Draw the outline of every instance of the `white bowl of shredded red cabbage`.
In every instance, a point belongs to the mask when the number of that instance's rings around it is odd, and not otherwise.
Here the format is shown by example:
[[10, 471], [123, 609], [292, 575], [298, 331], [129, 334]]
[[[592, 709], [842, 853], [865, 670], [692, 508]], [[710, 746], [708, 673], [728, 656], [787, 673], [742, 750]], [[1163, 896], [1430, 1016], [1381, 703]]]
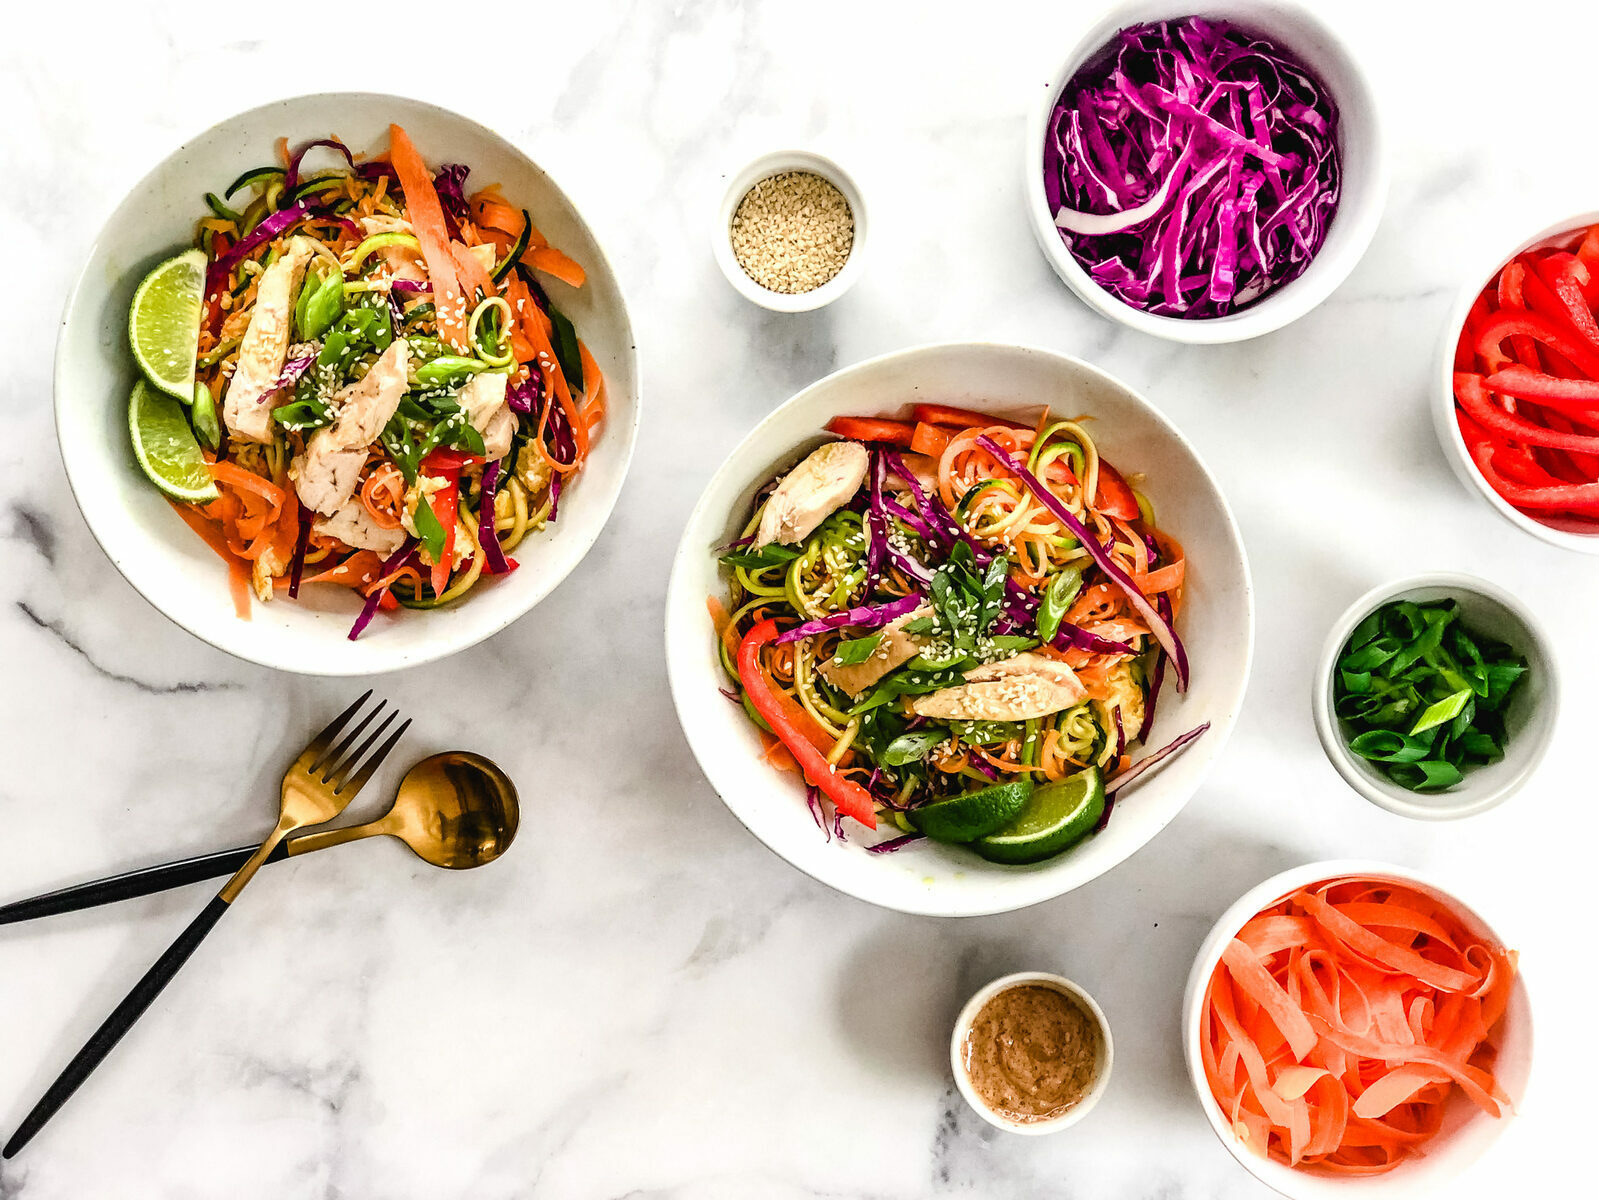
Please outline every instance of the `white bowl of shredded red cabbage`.
[[1387, 189], [1374, 97], [1355, 60], [1330, 30], [1298, 6], [1246, 0], [1199, 14], [1171, 4], [1138, 3], [1119, 6], [1082, 35], [1033, 118], [1026, 147], [1026, 185], [1030, 224], [1053, 268], [1081, 299], [1109, 318], [1170, 340], [1204, 344], [1243, 340], [1277, 329], [1311, 310], [1347, 277], [1371, 241]]
[[1380, 1199], [1430, 1194], [1464, 1172], [1499, 1137], [1523, 1100], [1531, 1067], [1533, 1037], [1530, 1005], [1516, 954], [1481, 916], [1439, 885], [1405, 868], [1367, 861], [1331, 861], [1291, 868], [1251, 889], [1222, 915], [1202, 945], [1187, 983], [1183, 1012], [1184, 1054], [1202, 1109], [1227, 1148], [1257, 1178], [1293, 1200], [1316, 1200], [1355, 1192]]
[[[183, 145], [136, 185], [103, 228], [66, 309], [56, 359], [56, 425], [69, 481], [91, 530], [128, 582], [173, 621], [228, 653], [265, 665], [310, 674], [366, 674], [427, 662], [470, 646], [525, 614], [577, 566], [611, 513], [630, 459], [639, 414], [633, 339], [621, 291], [593, 234], [561, 189], [522, 152], [475, 122], [415, 100], [371, 94], [327, 94], [283, 100], [228, 118]], [[362, 355], [304, 405], [299, 389], [315, 374], [338, 329], [295, 349], [257, 404], [267, 428], [248, 438], [225, 402], [256, 324], [252, 299], [264, 256], [287, 260], [286, 245], [314, 243], [320, 285], [342, 278], [346, 316], [363, 297], [376, 297], [390, 352], [413, 348], [403, 397], [340, 502], [360, 520], [333, 527], [328, 504], [307, 492], [315, 441], [334, 432], [345, 394], [361, 386]], [[208, 503], [170, 503], [139, 470], [128, 447], [126, 395], [137, 375], [126, 335], [130, 295], [150, 266], [194, 244], [207, 255], [208, 275], [197, 376], [215, 395], [225, 435], [204, 452], [221, 496]], [[496, 446], [487, 433], [465, 440], [465, 390], [456, 378], [424, 396], [423, 371], [451, 363], [504, 384]], [[447, 290], [437, 264], [457, 250], [458, 329], [430, 322], [431, 300]], [[422, 228], [427, 198], [448, 217], [436, 239]], [[502, 352], [491, 357], [480, 316], [491, 306]], [[547, 327], [570, 332], [565, 351], [549, 352]], [[311, 423], [282, 419], [310, 403]]]

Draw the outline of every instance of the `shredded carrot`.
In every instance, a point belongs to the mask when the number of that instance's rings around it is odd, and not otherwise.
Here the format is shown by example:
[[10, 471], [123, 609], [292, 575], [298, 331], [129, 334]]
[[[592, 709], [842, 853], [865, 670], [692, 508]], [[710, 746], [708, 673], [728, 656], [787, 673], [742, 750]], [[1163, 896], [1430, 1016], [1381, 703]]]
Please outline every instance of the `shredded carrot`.
[[250, 571], [243, 561], [233, 553], [217, 528], [209, 522], [192, 506], [168, 501], [173, 509], [190, 527], [224, 562], [228, 567], [230, 590], [239, 619], [250, 620], [252, 611]]
[[586, 280], [586, 275], [582, 267], [558, 249], [548, 246], [527, 250], [522, 257], [522, 261], [533, 267], [557, 278], [573, 287], [582, 287]]
[[1375, 1174], [1390, 1170], [1422, 1147], [1442, 1125], [1444, 1107], [1457, 1087], [1474, 1105], [1497, 1118], [1510, 1104], [1491, 1073], [1498, 1030], [1515, 977], [1516, 955], [1476, 935], [1445, 904], [1414, 888], [1381, 880], [1348, 878], [1304, 888], [1253, 917], [1226, 947], [1211, 979], [1201, 1020], [1201, 1054], [1210, 1090], [1238, 1136], [1251, 1150], [1297, 1167], [1338, 1175]]
[[499, 294], [489, 272], [467, 248], [460, 243], [451, 243], [450, 251], [456, 265], [458, 277], [466, 294], [470, 297], [480, 290], [485, 298]]
[[718, 597], [712, 595], [707, 598], [707, 608], [719, 639], [730, 657], [736, 660], [739, 643], [739, 638], [726, 607]]
[[402, 524], [400, 513], [403, 509], [406, 489], [402, 472], [393, 462], [384, 461], [370, 473], [360, 487], [359, 498], [375, 524], [384, 529], [399, 529]]
[[412, 225], [423, 251], [435, 299], [436, 319], [441, 337], [459, 352], [469, 352], [466, 334], [467, 313], [440, 201], [430, 171], [405, 130], [397, 124], [391, 124], [391, 161], [400, 180]]

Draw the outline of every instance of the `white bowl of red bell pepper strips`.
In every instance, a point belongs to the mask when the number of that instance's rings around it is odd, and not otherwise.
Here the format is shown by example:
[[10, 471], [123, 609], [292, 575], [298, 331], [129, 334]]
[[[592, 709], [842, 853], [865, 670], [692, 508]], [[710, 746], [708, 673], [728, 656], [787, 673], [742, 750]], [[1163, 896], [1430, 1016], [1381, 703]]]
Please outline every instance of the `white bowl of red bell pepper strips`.
[[1599, 212], [1588, 212], [1546, 228], [1471, 278], [1446, 324], [1432, 412], [1437, 435], [1455, 474], [1507, 520], [1546, 542], [1585, 553], [1599, 554], [1599, 301]]

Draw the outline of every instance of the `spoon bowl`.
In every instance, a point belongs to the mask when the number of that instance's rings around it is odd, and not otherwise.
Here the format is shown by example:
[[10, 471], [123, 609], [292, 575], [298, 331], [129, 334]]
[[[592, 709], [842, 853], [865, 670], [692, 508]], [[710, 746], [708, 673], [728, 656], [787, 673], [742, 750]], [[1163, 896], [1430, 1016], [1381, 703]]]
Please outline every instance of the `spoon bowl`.
[[386, 832], [404, 842], [419, 857], [434, 866], [455, 870], [475, 868], [499, 858], [511, 845], [520, 824], [517, 792], [510, 778], [493, 762], [472, 752], [452, 751], [430, 756], [413, 766], [402, 780], [393, 806], [383, 821]]

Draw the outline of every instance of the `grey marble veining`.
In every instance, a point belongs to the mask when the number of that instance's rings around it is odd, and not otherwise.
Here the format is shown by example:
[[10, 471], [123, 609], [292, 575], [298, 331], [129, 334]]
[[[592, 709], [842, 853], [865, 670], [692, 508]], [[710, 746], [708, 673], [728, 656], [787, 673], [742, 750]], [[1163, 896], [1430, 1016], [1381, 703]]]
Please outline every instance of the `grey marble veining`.
[[[410, 754], [466, 744], [505, 762], [523, 787], [527, 823], [508, 859], [465, 876], [433, 871], [394, 845], [366, 845], [272, 869], [113, 1057], [21, 1159], [0, 1166], [0, 1200], [131, 1196], [436, 1200], [1009, 1197], [1217, 1199], [1265, 1195], [1216, 1143], [1195, 1105], [1179, 1057], [1176, 1005], [1197, 942], [1226, 904], [1267, 873], [1312, 858], [1371, 855], [1491, 883], [1490, 912], [1518, 941], [1535, 995], [1541, 1061], [1525, 1112], [1457, 1196], [1493, 1196], [1570, 1171], [1585, 1128], [1577, 1091], [1592, 1060], [1576, 916], [1598, 830], [1586, 744], [1599, 713], [1592, 691], [1594, 567], [1501, 525], [1447, 473], [1424, 412], [1438, 333], [1466, 263], [1554, 217], [1595, 206], [1599, 174], [1587, 149], [1588, 73], [1557, 50], [1594, 18], [1578, 3], [1400, 5], [1351, 0], [1329, 7], [1382, 89], [1396, 175], [1389, 207], [1368, 257], [1328, 303], [1288, 329], [1242, 346], [1182, 349], [1107, 325], [1071, 298], [1039, 256], [1019, 212], [1022, 120], [1086, 6], [1000, 0], [982, 6], [652, 2], [519, 6], [493, 27], [450, 18], [451, 62], [482, 62], [471, 73], [432, 67], [441, 8], [408, 1], [301, 22], [186, 2], [74, 13], [71, 53], [49, 52], [60, 14], [26, 12], [0, 41], [0, 219], [11, 304], [0, 331], [0, 643], [3, 653], [0, 897], [248, 840], [265, 830], [281, 764], [354, 690], [233, 662], [167, 623], [124, 584], [87, 533], [58, 466], [48, 399], [56, 315], [100, 220], [150, 163], [218, 118], [276, 96], [332, 88], [404, 89], [493, 125], [544, 164], [586, 211], [619, 269], [640, 337], [647, 400], [639, 456], [612, 523], [581, 568], [526, 620], [451, 662], [383, 679], [380, 687], [417, 718]], [[765, 851], [723, 810], [688, 755], [667, 696], [660, 642], [662, 591], [677, 532], [708, 474], [757, 418], [822, 372], [906, 344], [974, 336], [1034, 343], [1082, 354], [1146, 392], [1178, 421], [1220, 475], [1251, 549], [1259, 608], [1257, 667], [1243, 719], [1212, 781], [1165, 833], [1119, 869], [1071, 895], [1017, 914], [949, 922], [883, 913], [817, 886]], [[1310, 672], [1327, 625], [1354, 595], [1382, 579], [1431, 567], [1473, 569], [1520, 592], [1556, 634], [1568, 683], [1560, 735], [1536, 784], [1503, 810], [1457, 825], [1424, 828], [1378, 812], [1345, 788], [1324, 761], [1309, 723]], [[993, 975], [1028, 966], [1064, 971], [1095, 993], [1116, 1029], [1115, 1083], [1091, 1120], [1058, 1139], [1009, 1139], [966, 1112], [947, 1075], [947, 1027], [966, 995]], [[194, 889], [0, 932], [0, 1128], [9, 1130], [88, 1033], [204, 900]], [[723, 178], [757, 152], [813, 145], [851, 167], [873, 219], [866, 276], [822, 313], [780, 318], [748, 306], [719, 278], [707, 245]], [[1505, 62], [1524, 65], [1523, 87], [1497, 87]]]

